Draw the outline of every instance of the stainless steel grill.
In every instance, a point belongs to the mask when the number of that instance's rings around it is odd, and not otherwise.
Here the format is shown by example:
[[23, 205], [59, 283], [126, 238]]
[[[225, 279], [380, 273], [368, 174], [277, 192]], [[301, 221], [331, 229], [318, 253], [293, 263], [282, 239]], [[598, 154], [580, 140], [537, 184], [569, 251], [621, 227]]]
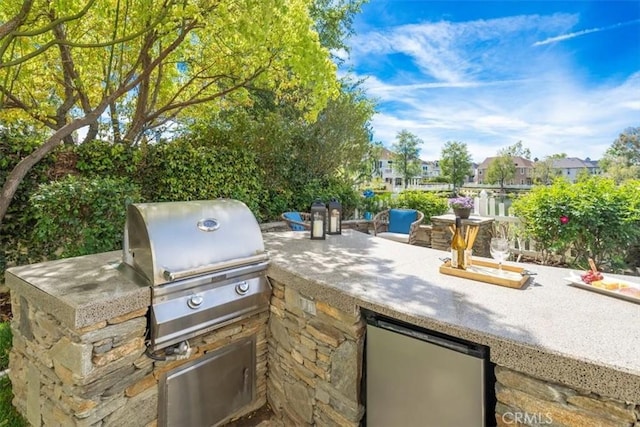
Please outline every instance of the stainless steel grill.
[[150, 286], [152, 303], [149, 324], [149, 349], [156, 351], [268, 309], [271, 290], [265, 275], [268, 262], [259, 225], [248, 207], [238, 200], [219, 199], [203, 201], [133, 204], [128, 207], [123, 249], [123, 262], [142, 280]]

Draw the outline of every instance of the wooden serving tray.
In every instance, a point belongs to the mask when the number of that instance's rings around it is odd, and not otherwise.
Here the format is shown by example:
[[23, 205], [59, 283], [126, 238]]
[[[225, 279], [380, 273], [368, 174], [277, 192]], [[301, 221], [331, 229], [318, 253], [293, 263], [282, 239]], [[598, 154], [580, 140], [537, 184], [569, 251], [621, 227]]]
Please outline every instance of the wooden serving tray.
[[461, 277], [477, 281], [518, 289], [522, 288], [530, 277], [525, 268], [502, 264], [502, 274], [498, 269], [498, 264], [493, 262], [480, 260], [474, 258], [471, 266], [468, 266], [466, 270], [456, 268], [452, 268], [449, 260], [439, 267], [440, 273], [450, 275]]

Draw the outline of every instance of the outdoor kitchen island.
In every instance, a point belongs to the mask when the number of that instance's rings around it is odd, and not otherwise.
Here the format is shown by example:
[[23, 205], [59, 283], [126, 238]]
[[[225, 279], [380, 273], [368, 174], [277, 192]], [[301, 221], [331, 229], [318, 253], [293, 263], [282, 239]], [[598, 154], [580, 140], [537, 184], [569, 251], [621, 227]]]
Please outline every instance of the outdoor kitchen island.
[[[328, 235], [326, 240], [312, 241], [306, 232], [265, 233], [264, 240], [271, 259], [268, 275], [273, 286], [270, 326], [267, 398], [275, 412], [291, 424], [357, 425], [365, 410], [359, 380], [363, 371], [364, 323], [359, 311], [363, 308], [409, 323], [490, 347], [490, 359], [496, 366], [496, 391], [495, 424], [500, 425], [545, 424], [571, 426], [640, 426], [640, 305], [569, 286], [563, 278], [569, 275], [569, 270], [527, 264], [536, 274], [523, 289], [513, 289], [440, 274], [439, 269], [446, 252], [402, 244], [351, 231], [344, 231], [342, 235]], [[331, 366], [332, 361], [349, 365], [344, 359], [350, 359], [350, 367]]]
[[571, 287], [563, 280], [569, 270], [529, 265], [538, 275], [521, 291], [439, 274], [440, 259], [446, 252], [402, 244], [348, 230], [323, 240], [310, 240], [307, 232], [271, 232], [262, 234], [271, 262], [266, 272], [272, 287], [269, 310], [190, 339], [191, 353], [175, 360], [155, 360], [146, 355], [145, 339], [151, 300], [150, 289], [122, 273], [121, 252], [111, 252], [12, 268], [7, 271], [7, 284], [11, 290], [13, 345], [10, 356], [10, 372], [15, 406], [34, 426], [157, 426], [161, 384], [166, 374], [241, 343], [249, 342], [255, 351], [255, 388], [251, 402], [229, 415], [228, 419], [244, 416], [268, 402], [275, 415], [272, 426], [357, 426], [366, 414], [361, 384], [366, 327], [360, 309], [366, 309], [406, 322], [490, 347], [490, 359], [496, 366], [496, 424], [505, 426], [530, 424], [563, 426], [637, 426], [640, 409], [640, 305]]

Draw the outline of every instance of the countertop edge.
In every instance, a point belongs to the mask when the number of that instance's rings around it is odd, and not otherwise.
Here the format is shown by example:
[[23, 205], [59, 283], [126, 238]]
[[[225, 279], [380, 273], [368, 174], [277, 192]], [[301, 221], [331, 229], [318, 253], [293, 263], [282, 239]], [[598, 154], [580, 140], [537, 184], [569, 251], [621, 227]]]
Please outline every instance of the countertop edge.
[[408, 323], [481, 344], [490, 347], [490, 360], [498, 365], [551, 382], [558, 382], [577, 389], [602, 393], [609, 397], [630, 402], [640, 402], [640, 375], [570, 356], [557, 354], [540, 347], [535, 347], [466, 329], [426, 316], [416, 316], [407, 314], [380, 303], [368, 301], [350, 295], [323, 282], [306, 278], [278, 265], [272, 261], [267, 273], [272, 278], [294, 288], [306, 297], [324, 302], [348, 313], [357, 313], [362, 307]]
[[[97, 284], [103, 289], [109, 291], [108, 296], [96, 299], [94, 289], [79, 290], [73, 294], [73, 298], [61, 291], [57, 296], [54, 291], [49, 292], [36, 284], [30, 283], [28, 272], [35, 271], [42, 266], [61, 265], [72, 263], [81, 258], [86, 262], [91, 262], [95, 259], [99, 259], [96, 265], [104, 265], [101, 257], [117, 260], [116, 256], [119, 252], [100, 254], [96, 256], [92, 255], [76, 258], [71, 258], [44, 263], [8, 268], [5, 274], [5, 283], [10, 290], [15, 290], [18, 295], [23, 295], [43, 310], [48, 312], [65, 326], [74, 329], [78, 329], [134, 312], [150, 306], [151, 294], [148, 286], [142, 286], [118, 275], [118, 281]], [[86, 294], [86, 298], [82, 298], [82, 294]]]

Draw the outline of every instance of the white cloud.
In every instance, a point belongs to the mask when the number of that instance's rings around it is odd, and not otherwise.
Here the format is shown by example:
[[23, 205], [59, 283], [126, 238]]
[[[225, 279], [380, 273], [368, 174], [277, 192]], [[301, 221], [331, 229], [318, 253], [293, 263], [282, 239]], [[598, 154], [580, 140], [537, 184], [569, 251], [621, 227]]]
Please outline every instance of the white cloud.
[[355, 36], [351, 41], [351, 57], [353, 62], [374, 64], [381, 61], [383, 65], [388, 55], [397, 54], [406, 55], [421, 72], [420, 79], [431, 79], [443, 82], [456, 82], [468, 80], [480, 73], [502, 71], [509, 62], [511, 68], [523, 59], [518, 53], [517, 44], [532, 44], [540, 33], [555, 33], [569, 29], [577, 22], [577, 16], [568, 14], [556, 14], [549, 17], [534, 15], [454, 23], [444, 21], [431, 23], [404, 25], [385, 30], [371, 31]]
[[[407, 25], [360, 34], [352, 42], [352, 55], [349, 61], [369, 71], [364, 84], [369, 95], [379, 102], [379, 112], [373, 119], [374, 138], [390, 147], [399, 131], [406, 129], [424, 140], [420, 157], [427, 160], [439, 158], [444, 143], [450, 140], [466, 142], [475, 162], [494, 155], [499, 149], [520, 141], [538, 158], [564, 151], [568, 156], [599, 158], [621, 131], [630, 126], [637, 126], [640, 108], [640, 71], [620, 83], [602, 82], [597, 86], [588, 86], [585, 77], [561, 51], [540, 46], [532, 47], [536, 40], [551, 40], [551, 35], [570, 31], [578, 22], [577, 15], [556, 14], [549, 16], [534, 15], [456, 23], [444, 22]], [[407, 67], [395, 70], [390, 55], [400, 55], [410, 61]]]
[[539, 46], [547, 44], [555, 43], [561, 41], [567, 40], [584, 35], [598, 32], [611, 30], [615, 29], [629, 25], [640, 23], [640, 20], [633, 20], [604, 27], [588, 29], [552, 37], [534, 43], [533, 46]]
[[[548, 155], [564, 152], [569, 156], [599, 158], [623, 129], [636, 124], [640, 107], [637, 96], [640, 92], [640, 72], [619, 86], [597, 88], [586, 92], [566, 81], [551, 82], [543, 89], [535, 89], [535, 83], [510, 82], [490, 88], [470, 87], [457, 94], [447, 94], [433, 88], [409, 89], [386, 84], [375, 78], [369, 78], [365, 83], [368, 92], [380, 99], [382, 112], [375, 116], [372, 123], [376, 139], [388, 145], [393, 143], [398, 132], [405, 128], [424, 140], [421, 156], [425, 159], [438, 159], [445, 141], [454, 140], [466, 142], [476, 162], [496, 154], [497, 150], [521, 140], [526, 147], [530, 148], [534, 157], [542, 158]], [[395, 105], [393, 111], [383, 107], [388, 104]], [[506, 94], [510, 94], [509, 99], [505, 99]]]

